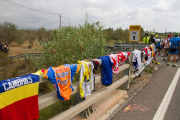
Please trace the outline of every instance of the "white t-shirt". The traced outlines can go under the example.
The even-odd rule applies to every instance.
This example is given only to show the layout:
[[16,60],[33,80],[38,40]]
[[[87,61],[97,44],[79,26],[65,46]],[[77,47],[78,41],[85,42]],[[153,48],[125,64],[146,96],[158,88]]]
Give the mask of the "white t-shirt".
[[[165,44],[166,45],[167,45],[169,40],[171,39],[167,38],[164,42]],[[171,46],[171,42],[169,42],[169,46]],[[165,46],[164,46],[164,48],[168,48]]]

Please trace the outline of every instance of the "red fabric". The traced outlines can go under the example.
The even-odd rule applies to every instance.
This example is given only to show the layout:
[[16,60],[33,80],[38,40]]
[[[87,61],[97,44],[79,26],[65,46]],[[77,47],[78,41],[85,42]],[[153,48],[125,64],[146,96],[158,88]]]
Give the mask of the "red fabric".
[[38,95],[33,96],[28,98],[23,99],[12,104],[1,109],[0,112],[0,120],[37,120],[39,117],[39,112],[38,99]]
[[112,59],[111,60],[113,63],[112,69],[114,74],[118,74],[119,72],[119,66],[126,62],[126,61],[128,57],[131,53],[129,52],[120,52],[117,54],[112,54],[108,56]]
[[145,51],[147,56],[148,56],[147,52],[147,48],[144,48]]

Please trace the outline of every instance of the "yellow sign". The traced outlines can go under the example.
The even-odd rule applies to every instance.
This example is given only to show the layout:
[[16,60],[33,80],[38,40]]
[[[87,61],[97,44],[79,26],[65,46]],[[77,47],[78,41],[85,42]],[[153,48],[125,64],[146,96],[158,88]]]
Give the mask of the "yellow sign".
[[140,40],[141,26],[139,25],[130,25],[129,28],[129,42],[139,42]]

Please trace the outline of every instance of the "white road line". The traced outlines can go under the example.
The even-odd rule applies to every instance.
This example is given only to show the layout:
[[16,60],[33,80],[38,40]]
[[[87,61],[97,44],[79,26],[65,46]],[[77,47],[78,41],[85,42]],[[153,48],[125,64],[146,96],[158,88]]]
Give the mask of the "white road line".
[[163,120],[164,117],[168,107],[171,99],[172,97],[177,84],[180,76],[180,68],[179,68],[176,73],[168,89],[168,90],[165,95],[157,111],[156,112],[155,116],[154,116],[153,120]]

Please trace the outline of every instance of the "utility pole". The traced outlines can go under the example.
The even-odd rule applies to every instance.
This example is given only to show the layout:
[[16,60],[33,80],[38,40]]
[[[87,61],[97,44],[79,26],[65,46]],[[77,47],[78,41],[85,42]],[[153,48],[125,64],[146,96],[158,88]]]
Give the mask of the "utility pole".
[[166,30],[168,29],[165,29],[165,39],[166,37]]
[[69,21],[69,25],[70,27],[70,23]]
[[88,22],[88,13],[86,11],[86,22]]
[[59,27],[61,30],[61,13],[60,16],[60,27]]

